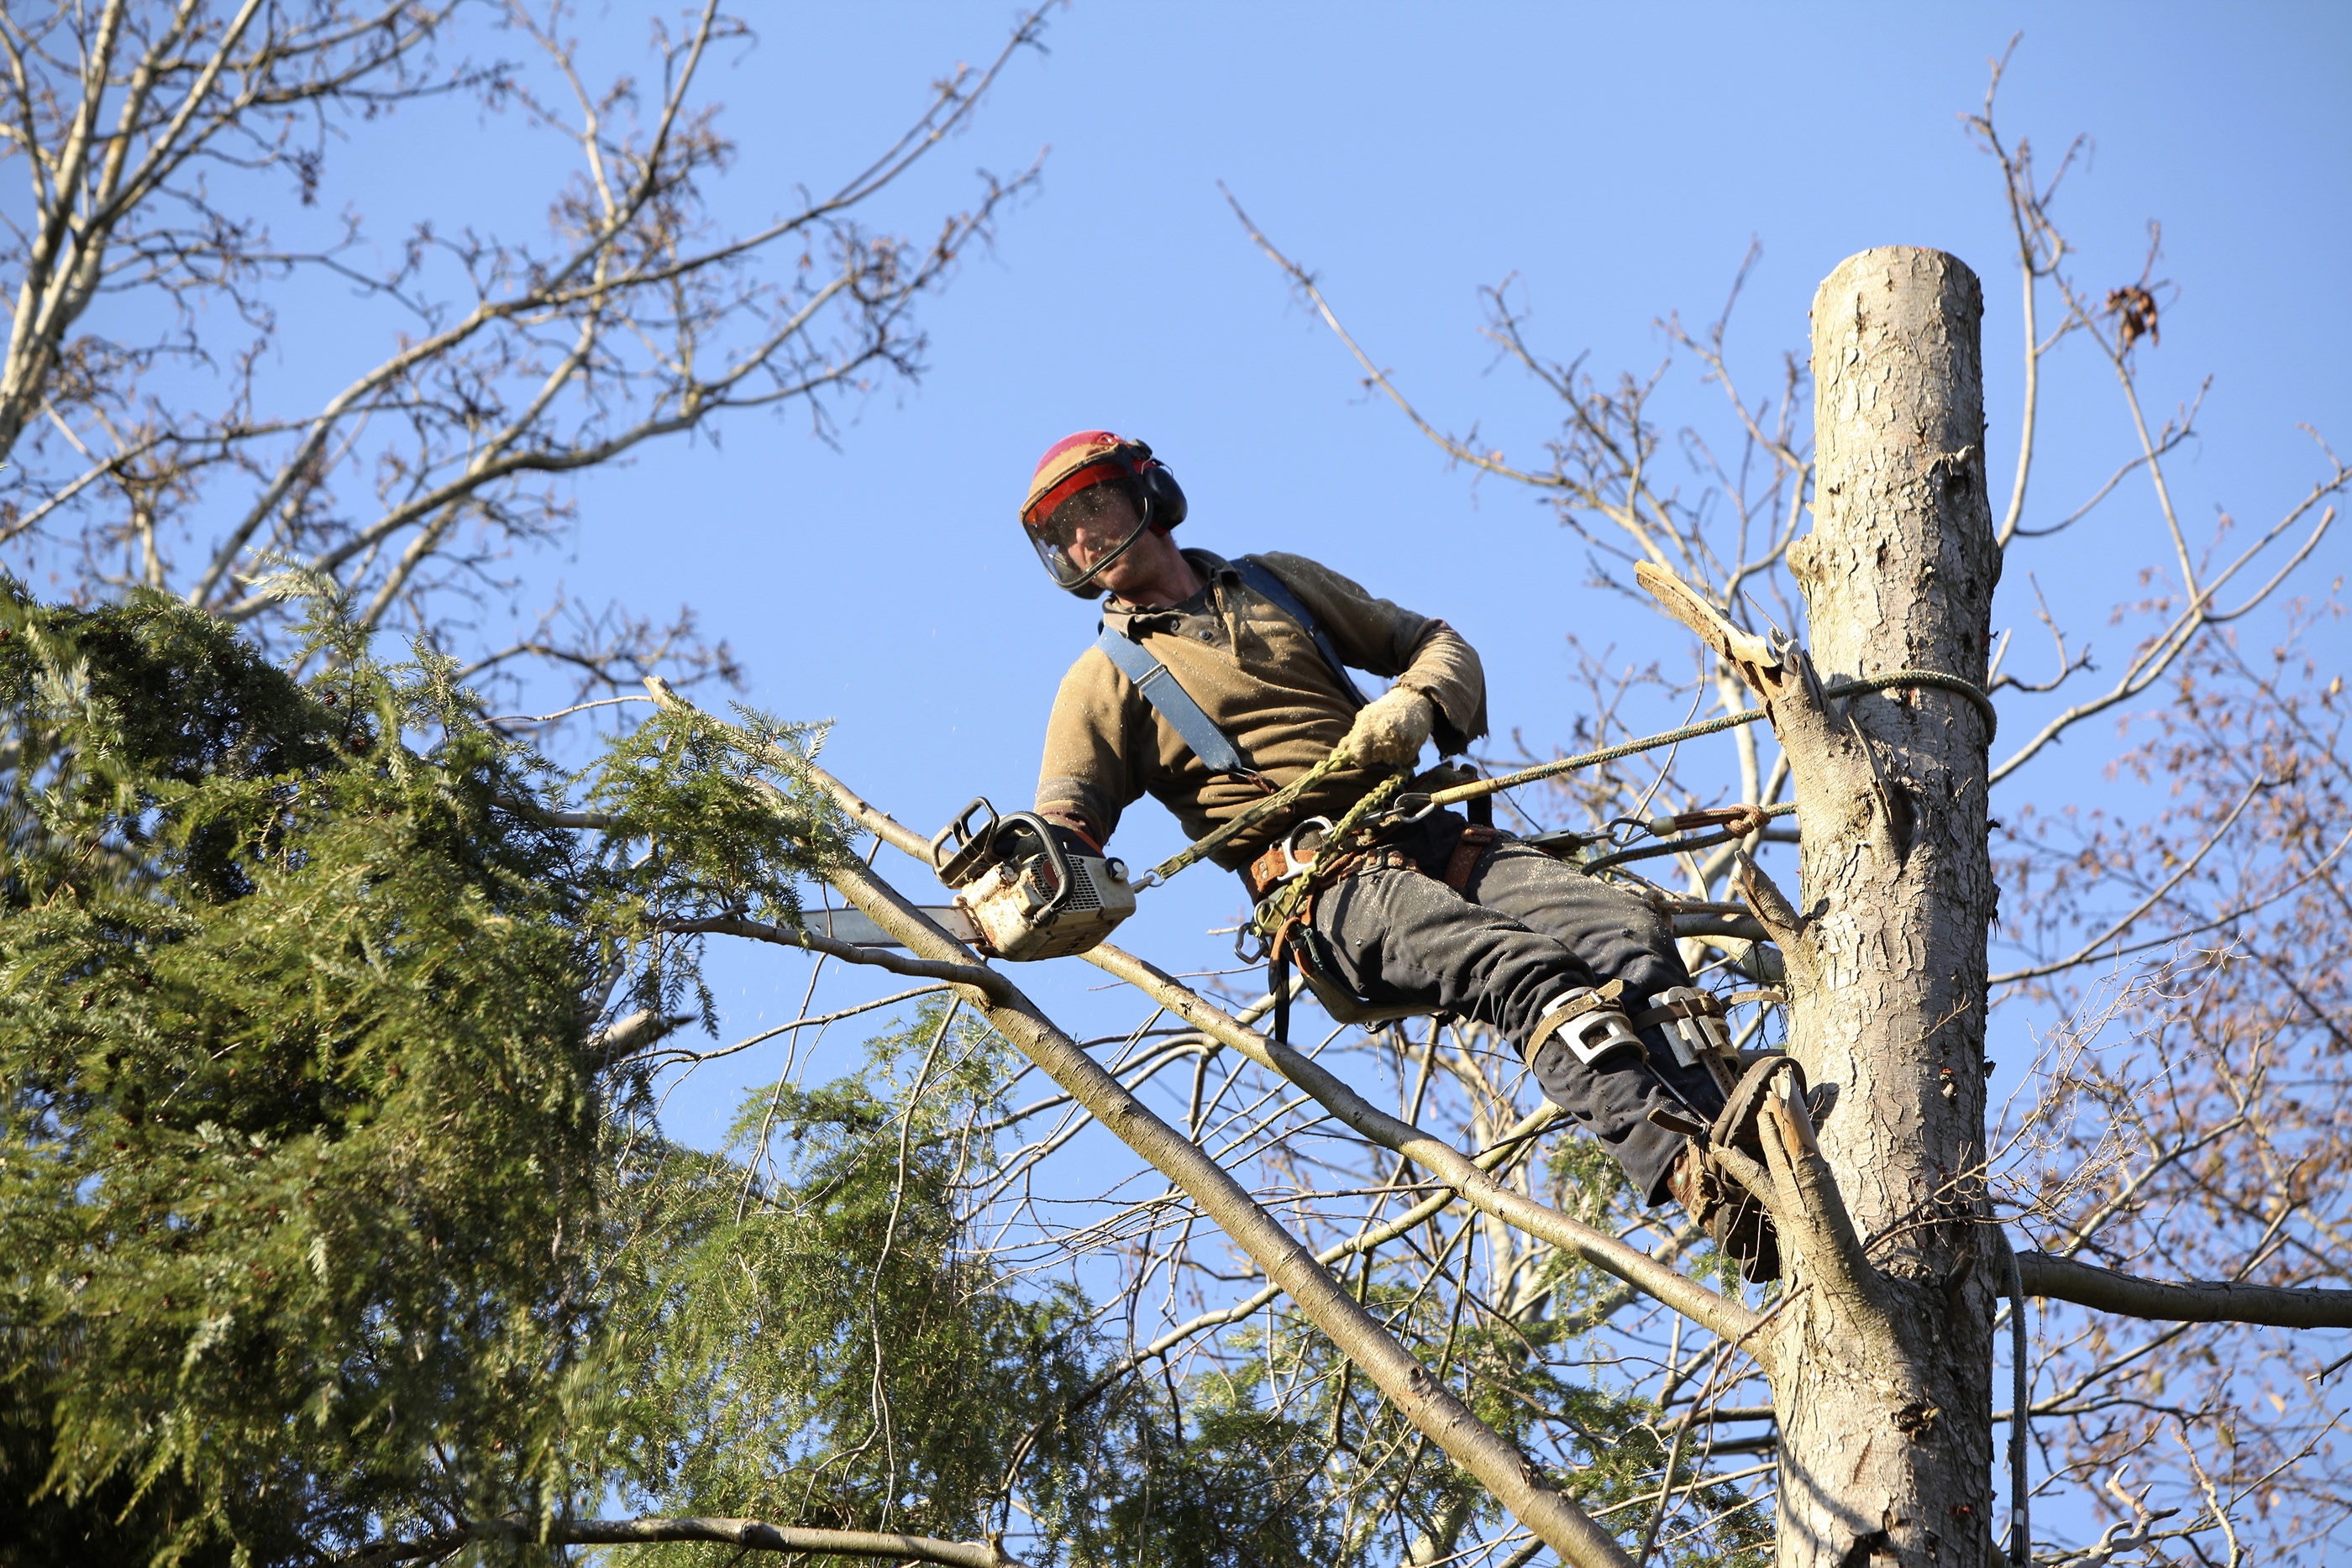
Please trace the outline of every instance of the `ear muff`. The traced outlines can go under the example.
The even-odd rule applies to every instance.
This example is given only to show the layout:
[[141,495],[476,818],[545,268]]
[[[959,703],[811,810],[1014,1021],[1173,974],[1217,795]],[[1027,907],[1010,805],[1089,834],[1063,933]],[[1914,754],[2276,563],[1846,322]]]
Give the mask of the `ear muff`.
[[1184,495],[1170,470],[1155,463],[1146,467],[1138,478],[1150,507],[1150,523],[1156,532],[1166,533],[1183,522],[1187,515],[1187,502]]
[[1131,443],[1135,476],[1147,505],[1149,522],[1155,532],[1167,533],[1184,521],[1189,508],[1183,492],[1166,465],[1151,456],[1150,446],[1140,442]]

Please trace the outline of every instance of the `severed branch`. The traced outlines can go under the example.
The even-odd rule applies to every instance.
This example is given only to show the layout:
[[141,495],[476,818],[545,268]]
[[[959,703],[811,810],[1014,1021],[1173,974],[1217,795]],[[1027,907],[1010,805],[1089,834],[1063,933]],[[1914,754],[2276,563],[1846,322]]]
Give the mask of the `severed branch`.
[[1019,1561],[1005,1553],[1000,1539],[966,1542],[895,1533],[779,1526],[751,1519],[700,1517],[614,1520],[483,1521],[464,1522],[415,1540],[377,1542],[341,1559],[352,1568],[447,1557],[470,1542],[486,1542],[540,1544],[616,1545],[681,1542],[725,1543],[748,1551],[873,1558],[945,1564],[954,1568],[1020,1568]]
[[2131,1317],[2181,1322],[2236,1322],[2293,1328],[2352,1328],[2352,1291],[2257,1286],[2227,1281],[2161,1281],[2143,1280],[2079,1261],[2036,1251],[2021,1251],[2016,1256],[2026,1293]]
[[591,1039],[591,1050],[609,1060],[630,1055],[649,1048],[676,1030],[694,1023],[693,1015],[667,1015],[650,1009],[639,1009],[621,1018]]

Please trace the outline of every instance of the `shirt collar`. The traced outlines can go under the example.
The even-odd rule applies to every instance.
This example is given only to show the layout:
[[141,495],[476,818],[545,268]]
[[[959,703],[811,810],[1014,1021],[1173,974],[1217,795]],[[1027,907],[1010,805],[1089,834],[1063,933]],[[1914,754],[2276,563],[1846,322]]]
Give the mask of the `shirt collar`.
[[1109,630],[1132,640],[1148,632],[1176,627],[1185,617],[1212,612],[1214,606],[1213,588],[1241,581],[1239,570],[1224,559],[1204,549],[1186,549],[1181,552],[1203,580],[1203,590],[1179,605],[1145,609],[1126,605],[1113,599],[1104,602],[1102,622]]

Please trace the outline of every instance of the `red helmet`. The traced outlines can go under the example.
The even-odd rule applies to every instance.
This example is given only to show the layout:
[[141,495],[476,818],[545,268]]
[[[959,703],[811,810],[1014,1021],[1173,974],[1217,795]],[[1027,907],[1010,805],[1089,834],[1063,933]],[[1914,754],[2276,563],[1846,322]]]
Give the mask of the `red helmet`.
[[[1020,514],[1024,530],[1055,583],[1085,597],[1095,596],[1087,586],[1097,575],[1125,553],[1148,528],[1165,533],[1182,521],[1187,510],[1184,497],[1166,466],[1154,458],[1148,444],[1102,430],[1088,430],[1067,436],[1049,448],[1037,463]],[[1071,498],[1097,485],[1126,480],[1139,498],[1139,522],[1132,534],[1084,567],[1070,553],[1076,529],[1067,525],[1054,527],[1055,514]]]

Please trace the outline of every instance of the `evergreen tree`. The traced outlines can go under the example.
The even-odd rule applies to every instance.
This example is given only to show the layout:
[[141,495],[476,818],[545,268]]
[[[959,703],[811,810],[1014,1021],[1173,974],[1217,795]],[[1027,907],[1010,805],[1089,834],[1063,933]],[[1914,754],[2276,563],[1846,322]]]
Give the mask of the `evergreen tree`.
[[[459,713],[463,699],[427,671],[383,672],[334,643],[314,644],[322,673],[297,682],[212,621],[150,594],[107,611],[42,610],[11,584],[0,599],[0,694],[14,756],[0,814],[0,1054],[6,1080],[5,1167],[0,1171],[11,1482],[43,1493],[34,1516],[54,1546],[81,1539],[170,1554],[231,1541],[259,1560],[293,1556],[292,1542],[358,1542],[379,1521],[497,1511],[563,1495],[562,1452],[545,1439],[580,1381],[595,1308],[579,1291],[594,1198],[598,1110],[580,988],[588,960],[571,836],[534,821],[523,763]],[[427,753],[406,743],[427,726],[442,734]]]

